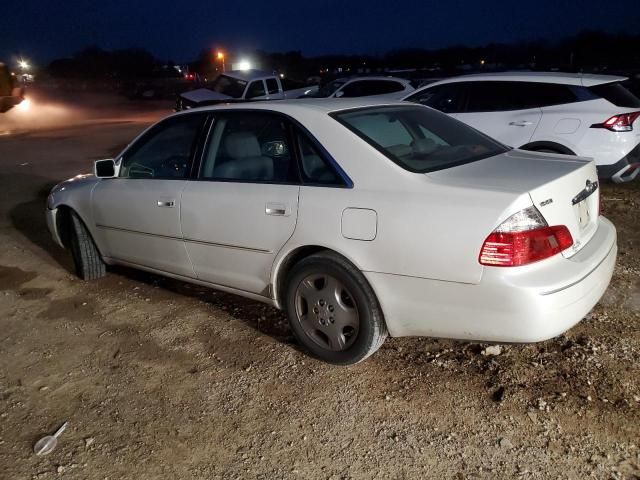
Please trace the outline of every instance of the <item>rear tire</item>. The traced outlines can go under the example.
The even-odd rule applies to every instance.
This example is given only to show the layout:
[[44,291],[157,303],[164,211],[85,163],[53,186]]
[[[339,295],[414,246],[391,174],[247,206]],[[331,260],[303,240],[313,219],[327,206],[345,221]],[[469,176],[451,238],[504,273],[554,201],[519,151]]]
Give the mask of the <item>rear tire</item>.
[[326,362],[341,365],[355,364],[365,359],[379,349],[388,335],[386,326],[381,309],[373,291],[362,273],[343,257],[331,252],[322,252],[310,256],[302,260],[293,267],[287,278],[285,304],[290,326],[297,340],[309,353]]
[[91,236],[86,227],[78,215],[72,212],[71,217],[70,247],[74,262],[76,274],[83,280],[94,280],[106,276],[106,266]]

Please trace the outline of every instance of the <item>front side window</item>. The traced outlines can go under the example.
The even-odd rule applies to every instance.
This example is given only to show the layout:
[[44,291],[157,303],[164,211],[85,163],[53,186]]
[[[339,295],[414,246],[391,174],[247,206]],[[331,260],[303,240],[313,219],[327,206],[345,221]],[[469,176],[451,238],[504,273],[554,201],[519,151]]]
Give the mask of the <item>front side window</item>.
[[267,95],[266,94],[264,84],[262,80],[257,80],[250,83],[250,84],[247,90],[246,98],[249,99]]
[[342,96],[346,98],[349,97],[349,98],[358,97],[366,95],[366,81],[354,81],[349,83],[341,90]]
[[139,178],[182,179],[188,177],[198,136],[206,116],[202,114],[186,114],[172,117],[160,123],[127,149],[121,158],[119,176],[127,178]]
[[421,104],[435,109],[445,113],[458,113],[463,87],[460,83],[439,85],[419,91],[407,98],[408,101]]
[[200,179],[274,183],[298,183],[295,162],[292,157],[287,125],[282,117],[264,112],[228,112],[216,116],[208,139],[203,162],[199,175]]
[[419,106],[394,106],[392,107],[370,107],[337,112],[330,114],[337,120],[394,162],[409,171],[419,173],[426,173],[480,160],[507,151],[506,147],[465,125],[447,116]]
[[526,95],[522,90],[522,84],[518,85],[518,82],[498,81],[479,81],[475,82],[468,82],[466,87],[467,97],[465,112],[486,112],[516,110],[528,108]]
[[314,92],[307,95],[307,97],[312,98],[326,98],[332,95],[343,86],[345,85],[346,81],[344,80],[335,80],[331,82],[320,86],[319,86],[318,90]]
[[400,82],[388,80],[380,80],[376,81],[370,81],[369,91],[373,92],[367,95],[375,95],[392,93],[397,92],[404,90],[404,86]]

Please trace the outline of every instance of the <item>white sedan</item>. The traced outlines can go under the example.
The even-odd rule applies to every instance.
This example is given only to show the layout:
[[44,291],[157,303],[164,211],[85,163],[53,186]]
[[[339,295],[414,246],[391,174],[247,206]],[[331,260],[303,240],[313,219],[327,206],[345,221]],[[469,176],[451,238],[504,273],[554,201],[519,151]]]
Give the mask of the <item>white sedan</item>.
[[345,365],[361,361],[378,349],[387,336],[429,336],[502,342],[534,342],[554,337],[578,323],[600,299],[611,279],[617,252],[615,227],[599,213],[599,187],[593,160],[512,150],[444,114],[419,105],[341,99],[292,101],[230,105],[196,109],[170,116],[145,131],[115,159],[96,161],[94,175],[81,175],[55,186],[48,199],[47,222],[56,242],[72,251],[77,273],[85,280],[104,276],[106,265],[125,265],[242,295],[286,310],[294,336],[310,353],[328,362]]

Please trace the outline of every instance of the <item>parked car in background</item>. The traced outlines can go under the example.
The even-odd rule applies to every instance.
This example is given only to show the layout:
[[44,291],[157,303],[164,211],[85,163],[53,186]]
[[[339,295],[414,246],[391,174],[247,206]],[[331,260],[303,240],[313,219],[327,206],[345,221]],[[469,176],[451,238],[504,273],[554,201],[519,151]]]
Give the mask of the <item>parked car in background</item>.
[[378,97],[388,99],[401,99],[414,90],[414,88],[409,80],[394,77],[376,76],[370,77],[354,77],[337,79],[322,86],[315,91],[310,92],[304,97],[317,98],[345,98],[368,97]]
[[200,88],[182,93],[177,97],[176,111],[202,106],[220,103],[254,100],[271,100],[297,98],[318,88],[317,86],[309,85],[289,79],[257,70],[249,70],[245,71],[230,71],[220,75],[206,88]]
[[79,276],[89,280],[105,275],[105,264],[122,264],[242,295],[286,310],[293,333],[308,351],[326,361],[344,365],[361,361],[378,349],[387,336],[418,335],[503,342],[535,342],[558,335],[580,321],[601,297],[611,279],[617,252],[615,227],[599,213],[599,187],[593,160],[514,150],[435,110],[405,102],[381,103],[367,99],[326,99],[224,105],[185,111],[162,120],[133,141],[116,159],[95,162],[95,175],[80,175],[56,186],[47,199],[47,221],[56,243],[71,250]]
[[4,113],[20,103],[24,100],[24,89],[18,85],[16,79],[11,74],[8,66],[0,62],[0,113]]
[[600,177],[618,182],[630,181],[637,177],[640,167],[640,122],[636,121],[640,115],[640,100],[624,86],[625,77],[583,74],[519,72],[459,76],[436,82],[405,97],[409,101],[426,105],[446,113],[510,146],[521,149],[590,157],[595,159]]
[[132,99],[150,99],[173,98],[178,94],[184,91],[198,79],[192,74],[185,74],[178,66],[170,65],[164,65],[153,70],[149,76],[132,79],[125,82],[121,88],[121,93]]

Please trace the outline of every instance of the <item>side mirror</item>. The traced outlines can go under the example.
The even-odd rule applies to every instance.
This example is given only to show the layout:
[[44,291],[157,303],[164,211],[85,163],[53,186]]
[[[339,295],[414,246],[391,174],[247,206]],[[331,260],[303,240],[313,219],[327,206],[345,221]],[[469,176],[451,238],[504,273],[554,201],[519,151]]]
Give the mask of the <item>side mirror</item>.
[[335,97],[338,98],[343,97],[344,93],[345,92],[341,90],[335,93]]
[[95,161],[94,166],[94,175],[99,178],[111,178],[115,176],[115,161],[112,159],[106,159],[100,160]]

